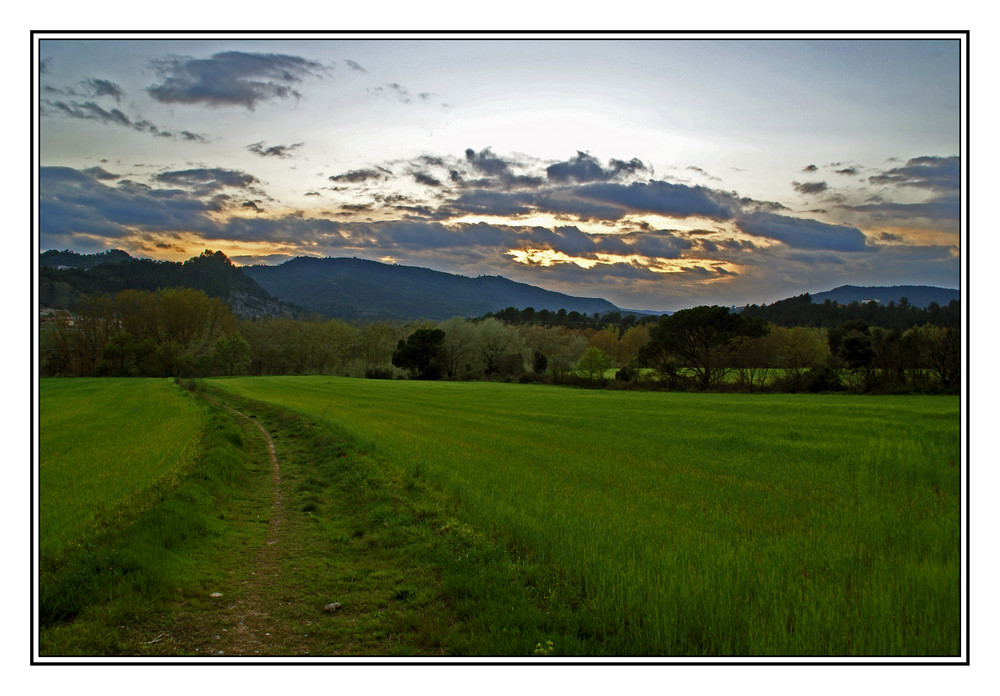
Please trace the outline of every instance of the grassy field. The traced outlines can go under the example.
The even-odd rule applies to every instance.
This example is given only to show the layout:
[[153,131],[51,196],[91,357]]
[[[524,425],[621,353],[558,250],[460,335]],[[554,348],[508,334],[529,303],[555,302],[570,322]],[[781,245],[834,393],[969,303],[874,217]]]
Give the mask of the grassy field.
[[158,484],[169,485],[180,469],[190,462],[197,436],[205,422],[205,408],[168,379],[42,379],[40,387],[40,552],[46,559],[60,555],[67,546],[89,535],[94,529],[114,523],[115,518],[130,515],[149,501],[149,494]]
[[[514,553],[560,568],[579,590],[576,612],[585,617],[576,637],[561,635],[552,650],[562,655],[599,651],[627,655],[724,655],[941,656],[958,654],[960,646],[960,478],[959,401],[957,397],[872,397],[837,395],[742,395],[589,391],[530,385],[373,381],[318,377],[212,379],[214,386],[300,413],[385,460],[401,474],[447,492],[465,520],[504,541]],[[538,587],[541,602],[556,588]]]
[[[532,655],[546,638],[579,635],[587,630],[588,619],[575,611],[577,593],[553,567],[510,555],[504,545],[459,520],[449,499],[423,481],[401,474],[387,461],[299,415],[261,403],[197,390],[177,398],[152,399],[162,421],[188,409],[193,398],[205,414],[190,461],[175,479],[129,495],[145,504],[82,529],[59,555],[40,558],[39,651],[40,658],[139,656],[228,659],[232,656],[336,656]],[[91,413],[91,428],[77,432],[81,452],[88,436],[104,435],[118,413],[100,393],[119,398],[148,384],[105,381],[46,387],[66,390],[55,403],[67,413]],[[102,476],[128,478],[133,464],[127,457],[103,461]],[[70,502],[83,508],[86,501],[57,500],[46,494],[42,517]],[[560,588],[559,596],[539,602],[537,587]],[[331,613],[324,608],[334,600],[341,609]]]

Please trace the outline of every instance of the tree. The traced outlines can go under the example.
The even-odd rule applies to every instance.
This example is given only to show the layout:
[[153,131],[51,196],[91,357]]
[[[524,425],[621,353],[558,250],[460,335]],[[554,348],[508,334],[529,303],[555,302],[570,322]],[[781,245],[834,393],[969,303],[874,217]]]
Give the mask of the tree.
[[227,375],[246,374],[250,364],[250,346],[246,339],[239,333],[234,333],[229,336],[218,340],[215,350],[215,359],[222,372]]
[[577,369],[586,374],[591,381],[599,378],[603,379],[604,372],[613,366],[612,360],[600,349],[594,346],[589,346],[577,364]]
[[505,373],[509,374],[517,369],[517,360],[521,361],[521,367],[519,371],[523,371],[522,341],[519,333],[516,328],[504,324],[496,319],[488,318],[478,324],[478,344],[484,372],[488,376],[500,373]]
[[766,335],[768,328],[762,319],[745,317],[739,314],[730,313],[729,308],[718,306],[699,306],[663,316],[650,330],[649,342],[640,352],[639,357],[641,361],[658,369],[668,366],[676,359],[683,366],[692,369],[700,387],[705,390],[720,381],[732,363],[737,340],[744,337],[749,338]]
[[857,375],[861,375],[864,389],[869,389],[873,380],[873,364],[876,354],[873,344],[873,339],[870,326],[864,320],[851,320],[842,323],[829,331],[828,338],[831,354],[842,362],[846,367]]
[[400,340],[395,351],[392,356],[392,364],[397,367],[410,370],[412,375],[420,379],[439,379],[442,373],[439,356],[445,337],[445,332],[439,329],[418,329],[405,340]]
[[438,326],[446,333],[439,356],[442,368],[447,378],[451,379],[467,377],[476,373],[474,366],[477,361],[476,342],[476,329],[473,324],[459,317],[455,317],[442,322]]
[[533,353],[532,364],[533,372],[537,374],[542,374],[545,372],[548,365],[548,360],[545,354],[536,349]]

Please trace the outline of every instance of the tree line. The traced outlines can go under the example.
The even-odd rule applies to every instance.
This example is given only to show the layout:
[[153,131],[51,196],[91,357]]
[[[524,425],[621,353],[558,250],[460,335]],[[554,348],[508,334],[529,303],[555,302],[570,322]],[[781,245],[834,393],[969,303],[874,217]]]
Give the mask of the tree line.
[[924,308],[911,305],[906,297],[902,297],[898,303],[894,301],[884,305],[875,301],[840,304],[828,299],[821,303],[814,303],[808,293],[764,305],[751,304],[741,310],[741,314],[750,317],[757,317],[776,325],[788,327],[797,326],[821,327],[832,329],[849,321],[860,321],[883,328],[904,330],[928,324],[946,328],[960,329],[961,324],[961,309],[959,301],[953,300],[944,306],[932,301]]
[[328,374],[358,377],[543,382],[619,388],[763,391],[828,391],[842,389],[870,392],[957,391],[960,381],[960,333],[957,327],[927,322],[905,328],[880,326],[861,319],[849,319],[832,326],[781,326],[751,312],[701,306],[650,319],[615,314],[587,318],[586,327],[559,324],[575,313],[510,309],[475,319],[454,318],[442,321],[351,323],[335,319],[276,317],[238,320],[221,300],[194,289],[176,288],[154,291],[133,290],[82,299],[72,312],[57,313],[42,324],[40,369],[43,375],[188,377],[226,375]]

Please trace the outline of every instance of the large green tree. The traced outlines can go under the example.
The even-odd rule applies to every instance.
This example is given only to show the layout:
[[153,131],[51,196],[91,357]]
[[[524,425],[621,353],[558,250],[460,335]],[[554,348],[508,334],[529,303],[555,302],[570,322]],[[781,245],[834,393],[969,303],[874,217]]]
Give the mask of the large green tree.
[[445,338],[445,331],[438,329],[417,329],[405,340],[400,340],[392,357],[392,364],[397,367],[410,370],[412,375],[420,379],[439,379],[442,372],[440,361],[441,348]]
[[718,383],[733,364],[734,352],[740,339],[762,336],[768,332],[767,323],[758,318],[749,318],[732,312],[725,306],[699,306],[662,316],[657,324],[650,329],[649,341],[639,354],[639,359],[645,364],[659,368],[675,364],[692,369],[700,389],[706,389]]

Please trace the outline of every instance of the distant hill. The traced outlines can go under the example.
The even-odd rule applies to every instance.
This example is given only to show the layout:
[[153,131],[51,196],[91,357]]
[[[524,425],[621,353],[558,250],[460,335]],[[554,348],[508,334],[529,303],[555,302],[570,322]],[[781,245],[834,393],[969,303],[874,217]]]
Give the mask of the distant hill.
[[933,302],[945,307],[952,300],[960,300],[960,290],[929,286],[904,285],[900,286],[862,286],[844,285],[825,292],[816,293],[811,296],[814,303],[822,303],[828,299],[839,304],[847,304],[875,300],[881,304],[886,305],[892,302],[899,304],[901,298],[905,297],[910,305],[921,308],[926,308]]
[[509,307],[575,311],[588,314],[617,311],[617,307],[604,299],[576,297],[543,289],[497,276],[482,276],[474,278],[416,267],[387,264],[355,258],[320,258],[298,257],[277,266],[250,266],[243,269],[246,274],[275,297],[325,316],[366,320],[409,318],[441,320],[455,316],[474,317]]
[[117,249],[113,249],[104,252],[92,254],[81,254],[67,250],[60,251],[54,250],[49,250],[40,254],[40,266],[50,268],[70,268],[89,269],[105,263],[115,263],[134,260],[127,252]]
[[40,255],[39,299],[42,307],[70,308],[79,297],[118,293],[127,289],[154,291],[162,288],[185,287],[204,291],[208,296],[222,299],[240,317],[271,316],[289,313],[290,308],[271,296],[237,267],[221,252],[205,252],[182,263],[135,258],[120,249],[92,255],[82,255],[74,252],[49,250]]

